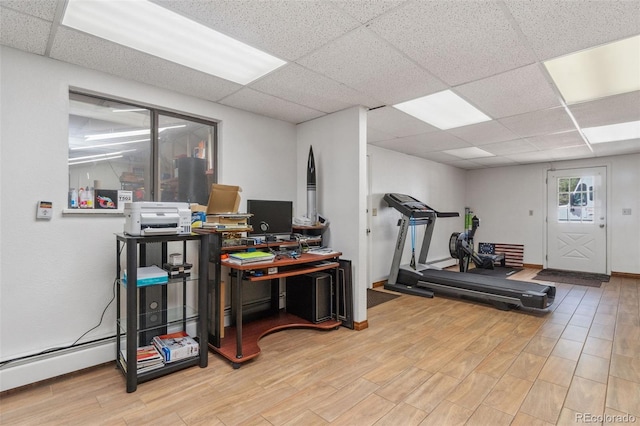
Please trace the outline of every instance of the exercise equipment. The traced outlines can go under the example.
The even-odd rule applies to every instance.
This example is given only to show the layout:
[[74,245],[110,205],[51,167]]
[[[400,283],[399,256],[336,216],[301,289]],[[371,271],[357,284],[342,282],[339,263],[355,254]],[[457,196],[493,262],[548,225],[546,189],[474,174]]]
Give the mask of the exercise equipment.
[[[552,305],[555,295],[555,287],[550,285],[542,285],[534,283],[438,269],[426,263],[427,256],[436,220],[439,217],[460,217],[457,212],[439,212],[409,195],[389,193],[383,197],[387,204],[401,213],[402,217],[399,222],[399,231],[389,276],[384,288],[398,292],[426,297],[433,297],[435,293],[439,293],[489,302],[504,310],[519,306],[544,309]],[[426,226],[417,264],[413,262],[409,265],[400,265],[409,228],[422,225]]]
[[451,236],[449,242],[449,252],[452,257],[459,260],[459,264],[460,272],[467,272],[471,260],[477,268],[486,269],[494,269],[494,264],[497,263],[504,267],[505,265],[505,254],[480,254],[475,252],[473,240],[475,233],[480,223],[480,219],[474,216],[471,220],[471,230],[462,233],[454,232]]

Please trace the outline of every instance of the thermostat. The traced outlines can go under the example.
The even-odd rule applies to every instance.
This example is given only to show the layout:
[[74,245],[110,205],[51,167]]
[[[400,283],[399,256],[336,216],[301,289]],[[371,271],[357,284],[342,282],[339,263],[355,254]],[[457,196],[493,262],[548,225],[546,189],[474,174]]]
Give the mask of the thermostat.
[[38,201],[36,218],[39,219],[45,219],[50,220],[52,216],[53,209],[52,208],[52,202],[48,201]]

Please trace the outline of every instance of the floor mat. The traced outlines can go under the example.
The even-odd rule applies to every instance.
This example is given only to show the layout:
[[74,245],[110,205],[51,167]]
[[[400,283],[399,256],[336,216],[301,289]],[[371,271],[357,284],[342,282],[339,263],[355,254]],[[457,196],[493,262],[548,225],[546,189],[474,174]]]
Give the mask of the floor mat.
[[398,295],[389,293],[370,289],[367,289],[367,308],[370,308],[386,302],[394,299],[400,296]]
[[571,271],[548,269],[543,269],[532,279],[537,280],[549,281],[559,283],[563,283],[600,288],[602,282],[608,282],[610,277],[608,275]]

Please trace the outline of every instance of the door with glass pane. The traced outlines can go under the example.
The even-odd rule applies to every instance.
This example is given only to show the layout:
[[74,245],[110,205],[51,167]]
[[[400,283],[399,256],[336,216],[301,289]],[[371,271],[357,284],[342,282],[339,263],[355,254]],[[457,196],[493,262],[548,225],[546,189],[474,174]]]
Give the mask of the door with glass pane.
[[607,274],[606,223],[606,167],[593,168],[558,170],[549,171],[547,178],[548,209],[547,218],[547,268],[556,269]]

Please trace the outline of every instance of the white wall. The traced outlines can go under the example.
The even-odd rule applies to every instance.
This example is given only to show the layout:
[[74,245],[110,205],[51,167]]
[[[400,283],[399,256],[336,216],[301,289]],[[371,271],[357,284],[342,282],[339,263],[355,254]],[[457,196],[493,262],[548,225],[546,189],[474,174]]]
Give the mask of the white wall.
[[[640,272],[640,154],[633,155],[599,158],[587,160],[556,162],[552,164],[542,164],[474,170],[469,171],[467,175],[467,202],[474,212],[481,220],[481,224],[476,233],[476,241],[522,244],[525,246],[524,255],[524,263],[544,265],[546,233],[545,221],[546,213],[546,175],[548,169],[581,168],[603,166],[607,167],[608,255],[608,265],[610,271],[636,274]],[[622,215],[622,208],[632,208],[632,215]],[[529,217],[529,210],[533,210],[533,215]]]
[[327,244],[343,253],[342,258],[352,261],[354,292],[354,321],[359,322],[366,320],[366,290],[367,286],[366,265],[366,214],[365,210],[366,180],[366,113],[363,108],[355,107],[297,125],[298,148],[297,153],[298,211],[302,214],[306,212],[306,175],[309,146],[313,147],[316,171],[318,198],[318,212],[331,223],[325,234]]
[[[115,233],[123,231],[123,216],[99,216],[61,215],[67,203],[68,169],[68,92],[70,86],[197,116],[220,121],[218,182],[243,187],[241,210],[248,198],[296,199],[296,129],[294,125],[64,63],[0,46],[0,123],[0,180],[2,187],[0,198],[0,300],[0,361],[70,344],[86,331],[98,324],[101,313],[111,298],[115,273]],[[110,344],[67,356],[55,356],[46,361],[23,365],[19,363],[9,364],[0,370],[0,391],[115,359],[115,347]],[[83,341],[115,335],[115,309],[112,303],[105,316],[102,325],[87,335]],[[53,200],[54,216],[50,221],[35,221],[35,209],[37,200]]]
[[[450,235],[454,232],[462,232],[464,227],[465,187],[466,172],[464,170],[377,147],[368,144],[371,172],[371,204],[373,209],[377,209],[377,216],[371,216],[371,233],[369,237],[372,255],[371,274],[371,283],[387,279],[389,273],[398,233],[397,221],[401,218],[401,214],[387,205],[383,199],[384,193],[400,193],[409,195],[421,201],[440,212],[460,212],[460,218],[437,218],[427,259],[427,262],[450,257],[448,245]],[[416,258],[419,254],[425,227],[419,225],[416,229]],[[411,250],[411,240],[409,235],[406,239],[402,264],[409,264]]]

